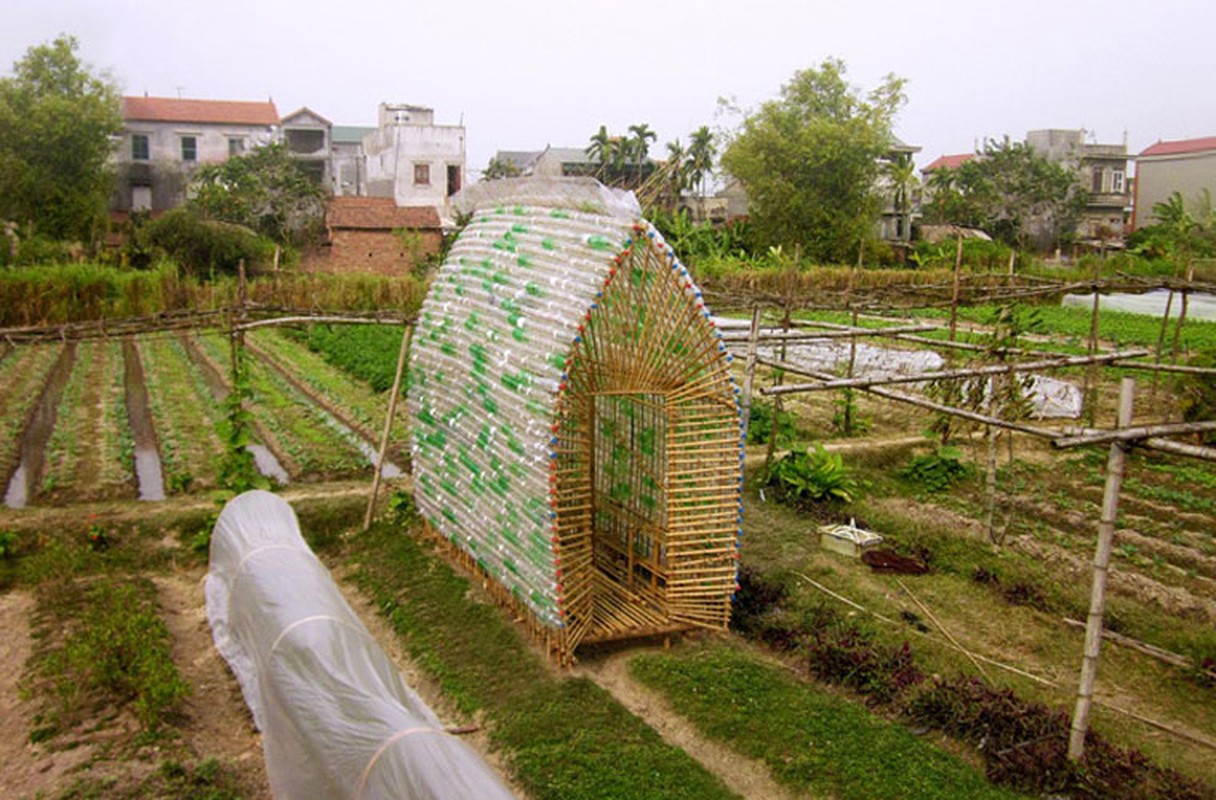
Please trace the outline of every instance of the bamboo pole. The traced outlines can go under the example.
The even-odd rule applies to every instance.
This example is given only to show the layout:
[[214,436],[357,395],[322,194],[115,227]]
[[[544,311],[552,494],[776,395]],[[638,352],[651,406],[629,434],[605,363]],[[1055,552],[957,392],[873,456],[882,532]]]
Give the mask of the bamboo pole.
[[[1009,430],[1017,431],[1042,438],[1055,439],[1060,438],[1060,432],[1000,419],[945,405],[903,393],[877,387],[868,387],[864,390],[874,395],[985,424],[989,424]],[[786,364],[777,364],[762,360],[762,364],[786,369],[795,373],[823,380],[829,380],[835,378],[829,373],[824,373]],[[762,394],[777,393],[771,389],[761,389]],[[794,387],[779,387],[784,392]]]
[[[782,398],[778,395],[773,401],[772,421],[766,449],[765,462],[765,469],[770,468],[775,452],[775,444],[779,427],[779,421],[784,409]],[[783,332],[788,332],[791,325],[791,313],[788,304],[783,315],[782,324]],[[787,354],[787,344],[782,340],[781,347],[781,360],[785,361]],[[784,373],[779,371],[775,378],[774,385],[781,385],[784,380]]]
[[[1098,377],[1096,365],[1091,364],[1085,373],[1082,394],[1084,410],[1084,418],[1093,426],[1098,400]],[[1099,318],[1099,305],[1100,295],[1097,288],[1097,283],[1099,267],[1095,264],[1095,280],[1087,352],[1088,356],[1094,356],[1098,350]]]
[[[892,376],[877,378],[836,379],[815,384],[791,384],[778,391],[772,388],[762,392],[766,394],[779,394],[809,391],[822,391],[849,387],[858,388],[896,384],[917,383],[925,381],[974,377],[985,375],[1004,375],[1010,373],[1054,369],[1097,363],[1120,361],[1125,358],[1144,356],[1148,351],[1136,350],[1092,356],[1080,356],[1032,362],[1014,363],[944,371],[930,371],[908,375]],[[760,364],[776,367],[785,362],[771,362],[760,358]]]
[[1216,448],[1182,443],[1160,438],[1151,438],[1140,441],[1139,446],[1144,448],[1208,461],[1216,462]]
[[745,365],[744,384],[742,390],[741,406],[742,422],[745,438],[750,424],[750,413],[752,401],[752,396],[757,360],[757,353],[761,314],[761,307],[757,304],[753,309]]
[[379,447],[378,456],[374,469],[372,488],[364,519],[363,532],[369,531],[381,480],[383,466],[386,456],[393,421],[408,349],[412,327],[407,325],[403,329],[398,359],[393,383],[389,399],[384,428]]
[[[1086,628],[1085,647],[1075,711],[1071,722],[1068,756],[1071,761],[1078,761],[1083,757],[1101,645],[1107,574],[1113,545],[1116,518],[1126,456],[1126,444],[1115,440],[1111,445],[1108,459],[1101,517],[1098,529],[1098,537],[1094,560],[1091,599]],[[1117,423],[1118,428],[1127,428],[1131,422],[1134,397],[1134,379],[1125,378],[1121,381]]]
[[917,606],[949,641],[957,648],[964,653],[984,678],[991,681],[991,678],[975,656],[970,651],[963,647],[927,606],[916,597],[902,579],[897,579],[897,583]]
[[[786,332],[767,331],[760,334],[760,340],[764,342],[848,338],[871,336],[876,337],[891,336],[902,333],[924,332],[938,330],[940,326],[932,324],[916,324],[914,325],[896,326],[885,328],[862,328],[842,326],[837,330],[815,331],[810,332],[797,330]],[[729,343],[747,341],[749,337],[739,334],[724,333],[722,340]]]
[[963,248],[963,238],[960,232],[957,239],[956,258],[954,267],[952,295],[950,308],[949,341],[954,342],[956,338],[957,317],[960,293],[960,278]]
[[[986,481],[986,498],[985,529],[990,542],[998,544],[995,534],[995,515],[997,476],[997,449],[996,432],[992,424],[986,424],[985,429],[985,437],[987,448]],[[995,416],[996,392],[996,375],[989,376],[987,386],[988,394],[987,411],[990,416]]]
[[[853,427],[853,398],[850,389],[845,388],[844,393],[844,435],[851,436]],[[857,336],[852,336],[849,340],[849,355],[846,378],[850,380],[854,378],[857,348]],[[858,329],[858,312],[855,307],[852,311],[851,322],[853,328]]]
[[1216,420],[1194,422],[1150,425],[1122,428],[1106,431],[1085,431],[1081,434],[1063,437],[1053,440],[1052,444],[1059,449],[1066,449],[1074,447],[1108,443],[1117,441],[1121,442],[1165,436],[1216,431]]

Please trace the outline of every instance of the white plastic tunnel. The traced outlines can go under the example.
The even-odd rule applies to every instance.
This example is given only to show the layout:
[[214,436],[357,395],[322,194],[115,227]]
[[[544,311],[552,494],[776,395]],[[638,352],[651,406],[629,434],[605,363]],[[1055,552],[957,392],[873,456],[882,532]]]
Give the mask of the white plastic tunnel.
[[216,646],[236,676],[262,736],[269,782],[275,798],[349,798],[353,800],[389,798],[494,800],[513,796],[475,751],[451,734],[403,680],[393,664],[345,600],[330,575],[303,540],[295,513],[285,500],[264,491],[249,491],[230,501],[221,512],[212,535],[209,572],[205,586],[207,612]]

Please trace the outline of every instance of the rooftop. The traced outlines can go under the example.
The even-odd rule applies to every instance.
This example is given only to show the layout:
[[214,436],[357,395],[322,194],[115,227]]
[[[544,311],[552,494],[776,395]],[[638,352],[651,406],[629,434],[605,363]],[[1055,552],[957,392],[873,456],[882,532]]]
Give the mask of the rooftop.
[[375,230],[389,230],[401,228],[416,229],[441,229],[441,221],[435,208],[430,206],[412,207],[399,207],[392,198],[362,197],[335,197],[330,201],[326,215],[326,225],[331,228]]
[[210,124],[232,124],[266,126],[278,126],[280,117],[272,101],[258,102],[149,97],[145,96],[123,97],[123,118],[128,121],[169,122],[180,122]]
[[964,154],[944,155],[939,157],[920,171],[927,173],[939,169],[956,169],[975,158],[975,153],[962,153]]
[[1169,141],[1159,141],[1147,148],[1138,155],[1144,157],[1187,154],[1216,150],[1216,136],[1212,136],[1193,139]]

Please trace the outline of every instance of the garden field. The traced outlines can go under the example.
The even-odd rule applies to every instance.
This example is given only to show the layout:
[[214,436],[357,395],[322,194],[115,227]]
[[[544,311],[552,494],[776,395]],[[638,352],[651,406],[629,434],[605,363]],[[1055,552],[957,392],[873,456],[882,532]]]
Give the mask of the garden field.
[[[307,331],[263,329],[247,334],[244,373],[235,387],[246,399],[253,445],[266,449],[287,477],[277,488],[299,512],[305,534],[386,649],[447,724],[476,727],[472,742],[522,798],[924,798],[1104,797],[1204,799],[1216,792],[1216,464],[1141,450],[1130,451],[1119,513],[1105,622],[1122,639],[1103,644],[1087,759],[1078,770],[1063,758],[1085,633],[1066,620],[1085,620],[1107,448],[1060,451],[1020,433],[989,446],[980,427],[956,426],[944,447],[930,413],[860,393],[823,392],[786,397],[782,414],[758,394],[746,459],[741,583],[730,634],[587,649],[573,670],[556,671],[508,612],[446,560],[422,529],[403,485],[384,504],[370,532],[360,530],[371,470],[367,447],[381,432],[401,331],[385,326],[315,327]],[[226,398],[233,389],[229,341],[214,333],[170,333],[113,341],[14,347],[0,354],[0,421],[11,434],[0,459],[8,483],[23,462],[21,435],[53,394],[44,455],[26,507],[0,510],[0,677],[0,714],[10,721],[0,740],[0,796],[268,798],[260,746],[235,683],[213,649],[201,605],[206,538],[232,437]],[[883,534],[887,548],[921,566],[918,574],[887,574],[819,546],[818,525],[850,520]],[[167,499],[138,503],[134,462],[140,407],[130,401],[131,357],[137,357]],[[1136,372],[1138,422],[1180,417],[1181,383]],[[811,477],[797,472],[800,487],[827,487],[829,497],[785,485],[764,467],[768,436],[776,437],[775,458],[817,442],[824,448]],[[1057,350],[1086,346],[1074,318],[1052,313],[1027,342]],[[1104,347],[1156,344],[1155,327],[1103,327]],[[1107,370],[1098,385],[1097,423],[1109,427],[1120,370]],[[388,460],[407,469],[406,411],[399,406]],[[1216,340],[1197,323],[1182,339],[1189,358]],[[984,343],[990,314],[969,310],[967,340]],[[990,507],[985,466],[996,450],[994,506]],[[761,367],[756,387],[772,384],[777,374]]]

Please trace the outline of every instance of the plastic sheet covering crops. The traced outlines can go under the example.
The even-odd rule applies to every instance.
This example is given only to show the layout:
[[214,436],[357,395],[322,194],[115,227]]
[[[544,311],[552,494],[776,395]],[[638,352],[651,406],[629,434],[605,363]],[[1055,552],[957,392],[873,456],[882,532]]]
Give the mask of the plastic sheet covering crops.
[[236,675],[263,740],[269,782],[276,798],[436,798],[508,798],[512,796],[474,750],[447,732],[433,713],[403,681],[392,663],[344,599],[329,574],[303,540],[295,514],[287,502],[269,492],[250,491],[228,502],[212,532],[209,573],[205,585],[207,612],[216,645]]

